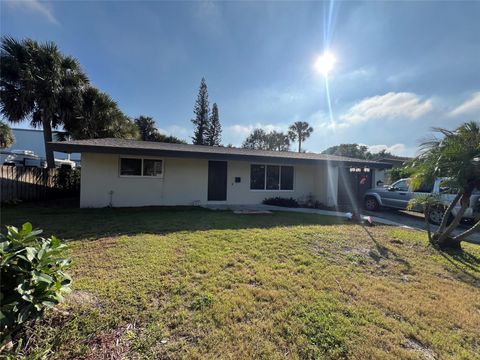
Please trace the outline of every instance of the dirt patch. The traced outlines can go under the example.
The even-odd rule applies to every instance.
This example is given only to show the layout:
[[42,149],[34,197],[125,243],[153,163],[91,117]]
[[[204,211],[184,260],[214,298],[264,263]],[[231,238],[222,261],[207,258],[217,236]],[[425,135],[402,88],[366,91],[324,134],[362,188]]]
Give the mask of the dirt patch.
[[138,359],[134,355],[130,353],[130,339],[135,336],[137,329],[135,324],[128,324],[127,326],[114,330],[103,332],[88,341],[87,344],[89,346],[90,350],[85,359],[92,360],[109,360],[132,359]]
[[412,337],[407,340],[405,347],[419,354],[423,359],[428,360],[436,360],[437,358],[434,353],[432,349],[431,349],[427,346],[423,344],[415,338]]
[[71,293],[66,299],[66,305],[76,308],[84,306],[98,307],[102,306],[101,300],[94,294],[90,292],[82,290],[78,290]]

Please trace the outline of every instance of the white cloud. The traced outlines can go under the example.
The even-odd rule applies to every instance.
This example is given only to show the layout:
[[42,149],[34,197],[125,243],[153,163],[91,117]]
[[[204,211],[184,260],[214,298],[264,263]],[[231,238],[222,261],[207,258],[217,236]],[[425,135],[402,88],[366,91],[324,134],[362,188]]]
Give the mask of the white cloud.
[[191,129],[187,129],[187,128],[176,125],[172,125],[165,128],[159,128],[160,133],[174,136],[187,141],[187,143],[190,139],[191,134],[192,136],[193,130]]
[[54,15],[52,7],[50,4],[36,0],[10,0],[5,3],[12,8],[18,8],[37,13],[42,15],[50,22],[58,25],[59,22]]
[[433,109],[432,100],[423,100],[414,93],[399,93],[391,92],[384,95],[375,96],[364,99],[356,104],[345,114],[341,116],[341,120],[348,123],[356,124],[366,122],[370,120],[385,119],[396,119],[400,118],[409,119],[416,119],[430,112]]
[[375,153],[377,153],[383,150],[384,150],[391,153],[395,155],[405,155],[407,152],[407,148],[404,144],[400,143],[389,146],[383,144],[371,145],[367,145],[370,152]]
[[466,114],[472,114],[475,112],[480,113],[480,92],[475,92],[477,93],[473,93],[471,97],[466,101],[451,111],[449,113],[450,116],[456,116]]

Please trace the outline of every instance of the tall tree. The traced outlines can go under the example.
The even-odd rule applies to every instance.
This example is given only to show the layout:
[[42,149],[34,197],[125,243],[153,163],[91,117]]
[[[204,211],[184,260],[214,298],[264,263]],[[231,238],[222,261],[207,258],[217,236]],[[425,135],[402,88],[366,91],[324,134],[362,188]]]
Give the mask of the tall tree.
[[301,152],[301,148],[302,142],[304,142],[310,136],[313,131],[313,129],[307,122],[297,121],[289,127],[289,131],[288,134],[291,140],[294,141],[298,141],[298,152]]
[[17,40],[11,37],[3,37],[1,42],[0,57],[0,111],[5,118],[14,123],[29,119],[32,127],[43,127],[47,166],[51,168],[55,166],[53,152],[47,147],[47,143],[52,141],[52,129],[62,125],[66,119],[74,116],[74,108],[80,99],[82,87],[88,83],[88,78],[83,72],[78,61],[72,57],[63,55],[54,43],[48,42],[41,44],[31,39]]
[[119,109],[117,104],[110,96],[91,86],[87,86],[82,92],[81,101],[75,108],[75,117],[70,118],[64,122],[64,128],[67,135],[75,139],[80,139],[103,138],[107,137],[137,139],[139,136],[137,126]]
[[206,144],[212,146],[219,146],[221,142],[221,136],[222,130],[219,115],[218,107],[216,103],[213,103],[212,109],[207,130],[206,135]]
[[15,140],[11,129],[6,123],[0,121],[0,148],[5,148],[9,147],[13,144]]
[[[471,228],[455,236],[451,235],[459,224],[464,214],[470,205],[470,198],[475,189],[480,190],[480,122],[470,122],[461,125],[453,131],[441,128],[434,128],[436,132],[440,133],[440,138],[435,137],[421,144],[421,153],[412,162],[412,169],[413,173],[412,182],[413,186],[417,187],[424,183],[432,182],[435,178],[442,177],[447,178],[451,189],[458,189],[457,195],[447,208],[443,215],[443,219],[440,225],[433,234],[428,232],[429,238],[433,245],[443,248],[459,248],[462,241],[471,234],[480,230],[480,221],[476,222]],[[444,205],[433,196],[420,198],[414,198],[409,205],[423,204],[425,211],[425,217],[428,218],[429,212],[436,207]],[[460,208],[450,224],[448,223],[452,210],[460,202]]]
[[254,129],[252,133],[245,140],[242,145],[243,148],[255,149],[260,150],[287,151],[288,151],[290,146],[290,141],[288,135],[281,132],[274,131],[267,133],[262,129]]
[[140,117],[134,119],[134,121],[139,130],[140,136],[140,140],[147,141],[157,141],[159,134],[159,132],[155,125],[156,125],[154,120],[152,117],[144,116],[138,116]]
[[209,125],[209,109],[208,90],[205,78],[202,78],[200,85],[198,94],[194,109],[195,118],[191,120],[195,126],[194,132],[194,136],[192,138],[193,144],[200,145],[206,145],[206,135]]

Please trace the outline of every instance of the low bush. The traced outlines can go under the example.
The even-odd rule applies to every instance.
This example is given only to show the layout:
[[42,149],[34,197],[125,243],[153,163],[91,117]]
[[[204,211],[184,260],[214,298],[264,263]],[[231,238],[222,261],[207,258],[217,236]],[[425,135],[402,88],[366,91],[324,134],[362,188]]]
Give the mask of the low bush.
[[264,199],[262,203],[268,205],[297,208],[299,205],[298,201],[292,198],[272,197],[273,198],[268,198]]
[[64,271],[70,264],[70,259],[62,257],[62,253],[66,246],[57,237],[44,238],[38,237],[43,230],[33,230],[31,223],[25,223],[20,230],[13,226],[7,226],[7,235],[0,234],[0,275],[1,279],[0,290],[0,346],[6,343],[13,332],[20,330],[21,326],[29,320],[42,318],[46,308],[50,308],[61,302],[64,294],[70,291],[71,278]]

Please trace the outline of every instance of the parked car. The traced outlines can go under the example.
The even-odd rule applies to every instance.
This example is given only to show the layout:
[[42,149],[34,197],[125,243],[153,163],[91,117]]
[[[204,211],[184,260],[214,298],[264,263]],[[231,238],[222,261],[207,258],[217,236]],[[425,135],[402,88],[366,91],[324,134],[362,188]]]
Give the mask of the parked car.
[[[401,179],[389,186],[371,189],[366,192],[364,198],[364,206],[366,210],[375,211],[383,207],[398,209],[406,209],[410,200],[414,197],[420,195],[432,194],[437,195],[441,201],[446,206],[436,208],[431,211],[428,219],[431,223],[438,224],[442,221],[445,208],[452,202],[456,195],[457,191],[448,186],[448,179],[440,178],[435,181],[433,185],[421,187],[419,189],[413,190],[410,183],[410,179]],[[480,220],[480,191],[476,190],[471,197],[470,201],[470,205],[463,216],[463,220]],[[452,215],[456,216],[461,207],[458,203],[452,211]],[[416,209],[416,211],[421,211],[421,209]]]

